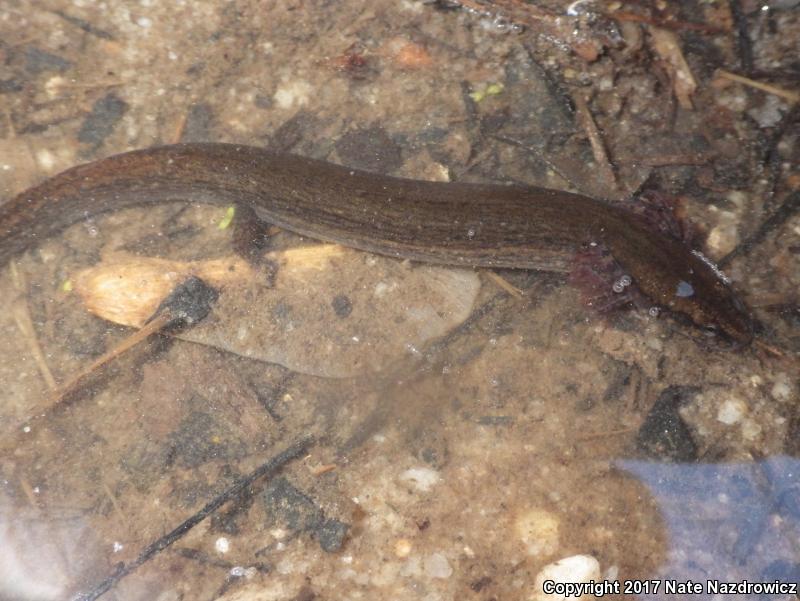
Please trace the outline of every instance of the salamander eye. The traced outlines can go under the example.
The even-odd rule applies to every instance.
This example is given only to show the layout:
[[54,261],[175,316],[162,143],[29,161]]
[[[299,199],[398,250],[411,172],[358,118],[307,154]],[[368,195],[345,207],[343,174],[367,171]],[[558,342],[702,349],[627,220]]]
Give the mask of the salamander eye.
[[710,324],[702,326],[702,331],[705,335],[710,337],[715,336],[719,333],[719,329],[717,325]]

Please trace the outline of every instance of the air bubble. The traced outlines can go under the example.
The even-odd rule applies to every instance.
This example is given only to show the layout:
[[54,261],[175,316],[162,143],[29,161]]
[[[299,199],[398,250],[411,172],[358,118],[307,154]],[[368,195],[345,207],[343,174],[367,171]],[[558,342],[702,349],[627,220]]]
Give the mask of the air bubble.
[[622,275],[618,280],[613,283],[612,288],[613,292],[618,293],[622,293],[627,287],[631,285],[633,279],[628,275]]

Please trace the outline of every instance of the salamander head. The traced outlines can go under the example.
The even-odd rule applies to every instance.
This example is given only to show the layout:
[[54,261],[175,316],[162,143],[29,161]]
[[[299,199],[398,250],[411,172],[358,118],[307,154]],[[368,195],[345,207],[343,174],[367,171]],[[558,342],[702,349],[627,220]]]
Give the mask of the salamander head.
[[738,348],[749,345],[753,338],[754,324],[752,317],[731,287],[729,281],[716,265],[698,251],[689,251],[684,269],[672,272],[659,296],[664,307],[675,313],[686,315],[707,337],[714,337],[714,342],[730,348]]

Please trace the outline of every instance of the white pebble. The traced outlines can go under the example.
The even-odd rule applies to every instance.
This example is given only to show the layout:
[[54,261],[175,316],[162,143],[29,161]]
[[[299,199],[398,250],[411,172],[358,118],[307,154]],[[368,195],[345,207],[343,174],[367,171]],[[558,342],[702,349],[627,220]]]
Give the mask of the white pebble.
[[535,591],[532,599],[536,601],[566,601],[566,597],[555,593],[547,594],[543,592],[544,582],[550,580],[556,583],[580,583],[599,580],[601,575],[599,563],[594,557],[587,555],[576,555],[567,557],[545,566],[535,577]]
[[56,163],[56,157],[52,153],[45,149],[39,151],[36,155],[36,161],[38,166],[45,172],[51,171],[54,167]]
[[275,565],[277,573],[284,575],[293,573],[295,566],[293,561],[289,559],[283,559]]
[[719,407],[717,415],[717,420],[727,425],[732,425],[740,421],[745,413],[747,412],[747,405],[739,399],[728,399]]
[[411,483],[416,489],[422,492],[428,492],[433,486],[439,482],[440,478],[439,473],[435,470],[425,467],[420,467],[416,468],[411,468],[406,470],[400,474],[399,478],[404,481]]
[[405,558],[409,556],[411,552],[413,547],[411,542],[407,539],[399,539],[395,542],[394,549],[395,555],[399,558]]
[[758,439],[762,433],[762,429],[761,425],[757,422],[751,419],[745,419],[741,425],[741,429],[743,437],[747,440],[752,441]]
[[792,395],[792,389],[784,374],[780,374],[779,378],[772,387],[770,393],[773,398],[779,401],[788,401]]
[[312,85],[304,81],[293,81],[285,84],[278,88],[273,97],[278,107],[285,109],[301,106],[308,104],[309,98],[313,91]]
[[452,575],[453,570],[445,556],[439,553],[434,553],[425,558],[424,563],[424,569],[426,574],[432,578],[446,579]]
[[215,549],[218,553],[222,554],[227,553],[230,549],[230,544],[229,540],[225,537],[219,537],[215,542]]

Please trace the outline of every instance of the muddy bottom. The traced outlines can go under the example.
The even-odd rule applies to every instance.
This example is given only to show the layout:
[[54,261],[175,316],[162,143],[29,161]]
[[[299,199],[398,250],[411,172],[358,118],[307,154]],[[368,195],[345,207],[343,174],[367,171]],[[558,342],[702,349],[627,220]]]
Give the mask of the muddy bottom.
[[[727,351],[679,319],[635,310],[595,311],[565,273],[452,269],[383,257],[313,240],[244,220],[241,208],[173,202],[88,216],[7,264],[0,277],[0,599],[183,599],[245,601],[334,599],[527,600],[564,599],[544,582],[595,584],[578,591],[612,598],[791,599],[800,575],[797,354],[798,221],[796,51],[800,20],[790,4],[693,3],[667,8],[540,3],[340,2],[132,3],[11,2],[0,6],[0,189],[4,200],[66,167],[137,147],[184,141],[233,141],[330,160],[356,168],[426,180],[503,181],[568,189],[619,203],[654,189],[675,200],[678,224],[694,223],[691,243],[719,261],[758,321],[758,345]],[[214,287],[209,313],[191,327],[161,328],[126,348],[171,292],[192,275]],[[240,233],[247,226],[269,242],[242,254]]]

